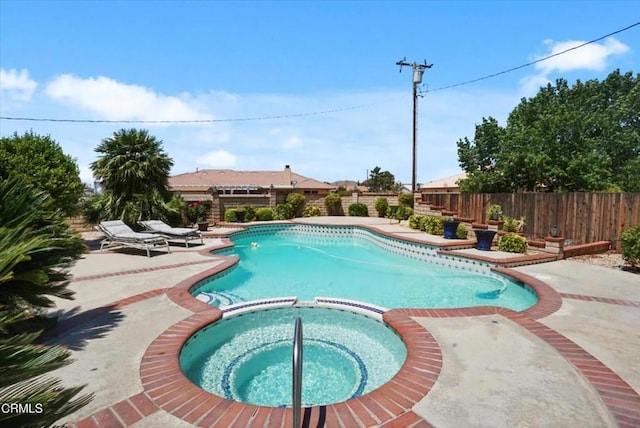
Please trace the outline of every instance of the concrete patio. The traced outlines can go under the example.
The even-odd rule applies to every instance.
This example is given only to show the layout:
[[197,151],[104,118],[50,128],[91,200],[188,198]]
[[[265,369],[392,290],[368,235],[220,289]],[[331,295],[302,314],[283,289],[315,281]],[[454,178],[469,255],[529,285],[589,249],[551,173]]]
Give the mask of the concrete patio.
[[[524,426],[547,427],[638,427],[640,418],[640,278],[633,274],[566,260],[517,267],[512,270],[548,284],[559,301],[546,312],[519,313],[497,308],[391,310],[384,317],[416,350],[411,350],[407,371],[376,392],[342,404],[309,411],[309,427],[323,419],[327,427],[381,426],[392,427],[503,427]],[[52,373],[69,386],[87,384],[86,391],[95,393],[93,402],[62,422],[78,427],[87,427],[290,426],[290,411],[245,406],[219,399],[188,385],[175,370],[176,362],[165,356],[177,349],[184,338],[176,337],[220,314],[177,295],[175,286],[195,275],[203,276],[228,264],[223,257],[211,256],[208,251],[226,244],[221,237],[232,230],[218,229],[205,239],[205,245],[186,248],[173,245],[171,255],[159,250],[149,259],[142,252],[92,251],[75,265],[70,288],[77,293],[74,301],[59,300],[57,310],[63,320],[49,342],[68,346],[76,362]],[[330,224],[366,223],[391,236],[403,236],[410,232],[386,219],[322,218]]]

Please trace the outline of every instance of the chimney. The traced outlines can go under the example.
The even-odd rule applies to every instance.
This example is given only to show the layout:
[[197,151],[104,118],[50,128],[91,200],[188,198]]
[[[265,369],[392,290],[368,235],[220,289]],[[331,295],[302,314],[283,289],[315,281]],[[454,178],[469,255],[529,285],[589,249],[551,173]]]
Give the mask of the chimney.
[[286,182],[282,184],[287,185],[291,185],[292,183],[292,175],[290,165],[285,165],[284,173],[285,177],[284,177]]

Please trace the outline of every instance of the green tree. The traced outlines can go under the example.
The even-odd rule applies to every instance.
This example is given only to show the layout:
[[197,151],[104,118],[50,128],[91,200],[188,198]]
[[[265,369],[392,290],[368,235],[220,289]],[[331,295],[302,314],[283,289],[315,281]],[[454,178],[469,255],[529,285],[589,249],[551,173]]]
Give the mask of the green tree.
[[377,166],[370,171],[369,178],[363,182],[363,185],[367,186],[369,192],[398,192],[402,186],[400,183],[396,183],[394,175],[388,171],[382,171],[380,167]]
[[78,202],[84,191],[84,186],[79,176],[79,169],[74,159],[64,153],[58,143],[49,136],[43,136],[36,134],[32,131],[28,131],[19,136],[16,131],[11,137],[4,137],[0,139],[0,178],[7,178],[12,175],[24,177],[26,182],[34,184],[38,188],[47,192],[52,196],[50,200],[54,207],[62,209],[66,215],[72,215],[78,212]]
[[536,96],[522,100],[509,116],[506,128],[501,128],[494,119],[490,118],[477,125],[474,142],[465,138],[457,141],[460,166],[468,173],[469,178],[460,182],[462,192],[499,192],[544,190],[549,191],[607,191],[611,190],[640,191],[640,88],[640,75],[621,74],[617,69],[601,82],[595,79],[569,86],[566,80],[561,79],[540,89]]
[[498,123],[496,119],[482,117],[482,124],[477,124],[475,128],[475,136],[472,142],[466,137],[457,142],[460,166],[468,174],[468,178],[459,183],[461,192],[497,192],[502,190],[506,184],[503,175],[499,173],[497,165],[503,143],[505,131]]
[[119,218],[132,224],[141,219],[153,219],[168,220],[175,214],[171,207],[176,204],[169,203],[171,196],[168,190],[168,176],[174,161],[163,151],[162,141],[150,136],[146,130],[122,129],[102,141],[94,150],[101,155],[90,166],[97,180],[101,182],[104,192],[89,204],[94,207],[94,211],[102,214],[100,219],[110,219]]

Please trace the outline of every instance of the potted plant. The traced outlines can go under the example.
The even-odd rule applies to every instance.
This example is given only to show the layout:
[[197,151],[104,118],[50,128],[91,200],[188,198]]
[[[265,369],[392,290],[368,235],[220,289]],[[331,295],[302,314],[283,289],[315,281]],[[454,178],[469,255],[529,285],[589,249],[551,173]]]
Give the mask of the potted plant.
[[496,221],[500,220],[503,214],[502,211],[501,206],[497,204],[492,204],[489,208],[487,213],[488,215],[488,220],[492,220]]
[[457,221],[449,217],[445,217],[443,221],[443,235],[445,239],[456,239],[457,228],[461,221]]
[[197,224],[199,230],[204,231],[208,230],[208,222],[207,220],[210,214],[211,210],[211,201],[206,200],[204,201],[195,201],[189,202],[185,213],[188,220],[193,224]]
[[245,208],[237,208],[235,209],[237,221],[239,223],[244,223],[245,219],[245,212],[246,214]]
[[483,251],[490,251],[493,240],[495,235],[498,232],[494,230],[482,229],[474,229],[477,241],[476,248]]

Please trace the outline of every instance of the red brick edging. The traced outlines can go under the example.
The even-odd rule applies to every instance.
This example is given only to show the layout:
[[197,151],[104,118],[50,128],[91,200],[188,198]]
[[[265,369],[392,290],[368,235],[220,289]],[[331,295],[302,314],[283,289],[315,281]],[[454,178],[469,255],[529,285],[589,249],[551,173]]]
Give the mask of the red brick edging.
[[[241,427],[260,426],[266,421],[269,427],[287,427],[291,425],[292,410],[257,406],[231,401],[204,391],[189,381],[180,370],[178,360],[183,344],[190,336],[203,327],[218,320],[223,315],[219,309],[214,308],[194,315],[172,326],[158,337],[149,347],[142,360],[140,374],[145,394],[161,409],[197,426]],[[399,372],[387,383],[374,391],[346,402],[306,409],[312,427],[321,416],[327,426],[375,426],[385,424],[410,411],[412,407],[428,393],[438,378],[442,363],[440,348],[431,334],[408,316],[398,311],[390,311],[384,314],[384,320],[401,335],[407,347],[407,357]],[[415,427],[430,426],[416,416],[407,415],[403,417],[412,420]]]
[[[413,406],[427,395],[437,380],[442,366],[442,353],[432,334],[410,317],[450,317],[487,315],[494,314],[504,316],[534,334],[556,350],[592,384],[618,425],[622,427],[640,426],[640,397],[626,382],[593,356],[566,337],[535,320],[553,314],[562,304],[562,297],[640,307],[640,302],[559,293],[543,282],[523,273],[504,268],[493,267],[493,271],[507,275],[528,285],[538,294],[539,300],[537,304],[521,313],[498,307],[480,307],[456,309],[395,309],[385,313],[382,318],[399,333],[407,347],[407,359],[398,373],[388,382],[379,388],[362,396],[342,403],[305,409],[305,419],[314,427],[322,420],[327,427],[342,426],[426,427],[431,426],[412,410]],[[192,316],[172,326],[155,339],[144,354],[140,368],[140,378],[145,391],[108,407],[77,423],[75,427],[128,426],[161,409],[187,422],[201,426],[245,427],[253,426],[288,427],[292,422],[292,410],[257,406],[227,400],[200,389],[186,378],[179,367],[179,353],[186,340],[199,329],[222,318],[222,311],[192,297],[188,290],[196,283],[237,263],[236,258],[227,258],[225,262],[189,278],[172,288],[155,290],[124,299],[99,309],[119,308],[164,293],[174,302],[194,312]],[[70,319],[66,329],[75,326],[71,320],[82,321],[81,315]],[[134,273],[158,270],[168,267],[160,267],[128,272]]]

